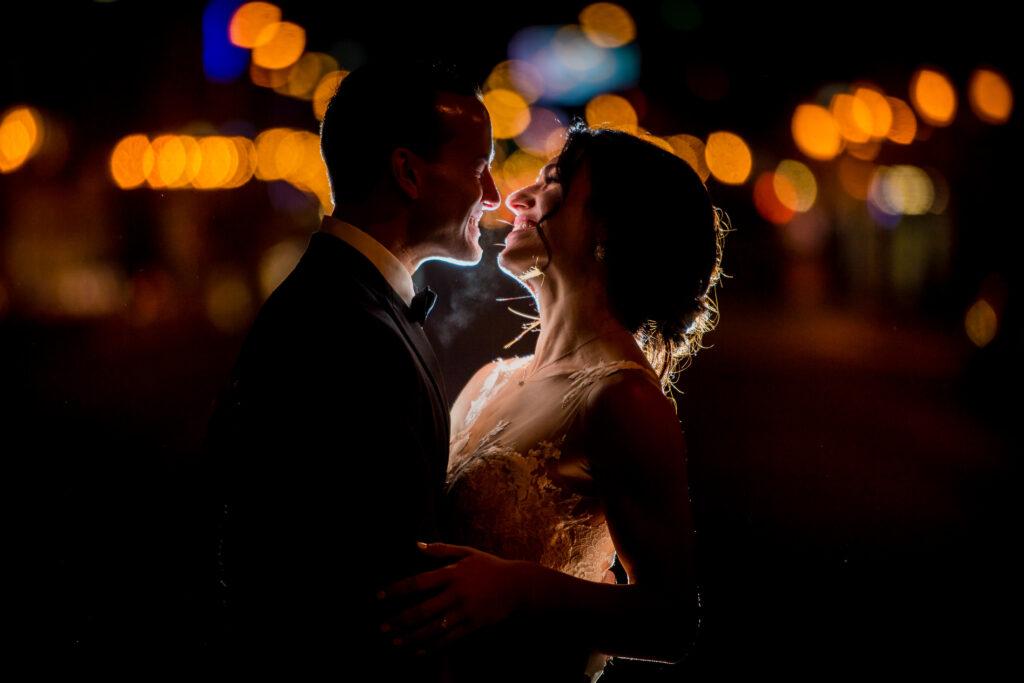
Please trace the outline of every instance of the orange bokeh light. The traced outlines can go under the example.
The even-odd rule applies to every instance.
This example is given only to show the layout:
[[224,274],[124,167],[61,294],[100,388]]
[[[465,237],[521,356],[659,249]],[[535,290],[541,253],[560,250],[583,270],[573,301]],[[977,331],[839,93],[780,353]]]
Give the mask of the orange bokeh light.
[[586,104],[585,113],[587,123],[591,128],[610,127],[629,129],[628,127],[636,127],[638,123],[638,116],[631,103],[623,97],[612,94],[602,94],[593,98]]
[[849,94],[842,93],[834,96],[830,104],[830,110],[841,136],[850,142],[859,143],[867,142],[871,138],[873,127],[873,118],[867,105],[861,100]]
[[[795,212],[783,204],[778,197],[776,187],[785,188],[788,183],[785,179],[778,179],[773,172],[765,172],[760,174],[754,184],[753,197],[755,208],[764,219],[776,225],[782,225],[790,221],[793,217]],[[792,188],[788,189],[792,194]]]
[[935,126],[946,126],[951,123],[955,115],[957,107],[956,94],[950,81],[945,75],[935,70],[925,68],[917,70],[911,79],[910,92],[910,99],[920,116],[928,123]]
[[483,85],[483,92],[502,89],[516,92],[528,103],[534,103],[544,92],[545,85],[543,77],[536,67],[527,62],[518,60],[509,60],[500,63],[493,69]]
[[313,93],[312,102],[315,118],[322,122],[329,102],[337,90],[340,84],[349,73],[348,71],[342,70],[328,72],[320,79]]
[[892,125],[893,116],[891,107],[884,94],[873,87],[862,86],[856,88],[853,94],[854,98],[865,106],[870,114],[871,122],[870,134],[872,138],[877,139],[885,138]]
[[705,148],[705,160],[712,174],[721,182],[728,184],[739,185],[746,181],[752,168],[752,157],[749,147],[740,137],[732,133],[720,131],[711,134],[708,138]]
[[977,69],[972,73],[968,87],[970,106],[979,119],[990,124],[999,125],[1008,122],[1013,108],[1013,92],[1008,82],[1000,73],[987,69]]
[[843,144],[838,125],[829,111],[820,105],[810,104],[800,104],[795,110],[791,124],[791,128],[794,141],[802,153],[811,158],[819,160],[829,160],[835,158],[842,150]]
[[917,130],[917,123],[915,115],[909,105],[901,99],[890,97],[886,98],[892,112],[892,124],[886,136],[888,140],[900,144],[910,144],[916,138]]
[[252,49],[252,63],[267,69],[284,69],[294,64],[302,54],[306,43],[306,37],[305,30],[299,25],[289,22],[276,22],[262,28],[257,39],[258,45]]
[[493,137],[497,139],[505,139],[514,137],[526,130],[530,123],[531,117],[526,101],[517,93],[511,90],[501,89],[496,89],[486,92],[483,96],[483,103],[489,114],[491,121]]
[[579,14],[581,29],[588,39],[596,45],[607,48],[615,48],[627,44],[636,38],[636,24],[629,12],[619,5],[608,2],[598,2],[585,7]]
[[42,120],[39,114],[34,108],[22,106],[11,109],[5,113],[0,123],[0,172],[5,173],[11,172],[21,166],[39,150],[42,144],[43,132]]
[[230,42],[239,47],[252,49],[265,43],[261,41],[269,41],[272,36],[265,33],[264,29],[280,21],[282,14],[280,9],[271,3],[263,2],[249,2],[242,5],[234,12],[229,23],[228,34]]
[[122,189],[129,189],[143,185],[152,171],[155,157],[147,136],[139,134],[125,137],[116,145],[111,155],[110,164],[110,171],[115,183]]

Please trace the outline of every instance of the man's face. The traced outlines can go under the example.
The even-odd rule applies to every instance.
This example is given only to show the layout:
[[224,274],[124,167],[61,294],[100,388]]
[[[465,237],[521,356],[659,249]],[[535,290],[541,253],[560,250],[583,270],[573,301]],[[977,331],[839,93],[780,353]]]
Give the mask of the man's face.
[[425,163],[423,202],[420,207],[422,244],[425,258],[437,258],[461,264],[476,264],[481,257],[479,220],[483,212],[498,209],[501,199],[489,170],[492,153],[491,128],[488,113],[476,97],[442,93],[437,100],[437,107],[448,131],[454,131],[454,136],[443,144],[438,160]]

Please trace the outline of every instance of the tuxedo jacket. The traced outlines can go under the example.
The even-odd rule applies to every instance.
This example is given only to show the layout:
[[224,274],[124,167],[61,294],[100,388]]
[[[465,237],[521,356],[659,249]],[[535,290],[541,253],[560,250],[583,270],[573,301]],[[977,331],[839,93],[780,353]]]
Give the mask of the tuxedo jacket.
[[377,269],[361,253],[335,236],[316,232],[295,270],[266,301],[243,345],[229,388],[219,396],[208,430],[208,447],[219,466],[224,512],[220,559],[228,646],[264,651],[297,650],[339,656],[353,655],[367,663],[377,658],[387,667],[394,657],[379,627],[391,605],[375,597],[383,587],[399,579],[437,566],[417,549],[416,542],[438,540],[438,515],[448,460],[449,428],[448,404],[436,358],[419,322]]

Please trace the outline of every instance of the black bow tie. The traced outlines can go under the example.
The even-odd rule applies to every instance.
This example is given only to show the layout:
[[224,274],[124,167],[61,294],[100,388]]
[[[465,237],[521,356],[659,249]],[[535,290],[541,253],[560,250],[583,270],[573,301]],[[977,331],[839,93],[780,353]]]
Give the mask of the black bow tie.
[[437,294],[427,286],[425,289],[415,294],[410,304],[409,311],[409,316],[412,321],[423,324],[433,307],[437,298]]

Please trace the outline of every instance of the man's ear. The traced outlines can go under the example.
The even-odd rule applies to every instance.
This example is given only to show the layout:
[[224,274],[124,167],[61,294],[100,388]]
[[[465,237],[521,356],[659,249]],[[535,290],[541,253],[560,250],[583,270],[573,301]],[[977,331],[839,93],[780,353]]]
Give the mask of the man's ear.
[[423,177],[420,157],[407,148],[397,148],[392,151],[390,159],[390,166],[393,178],[400,190],[411,199],[419,199],[423,190],[422,184]]

